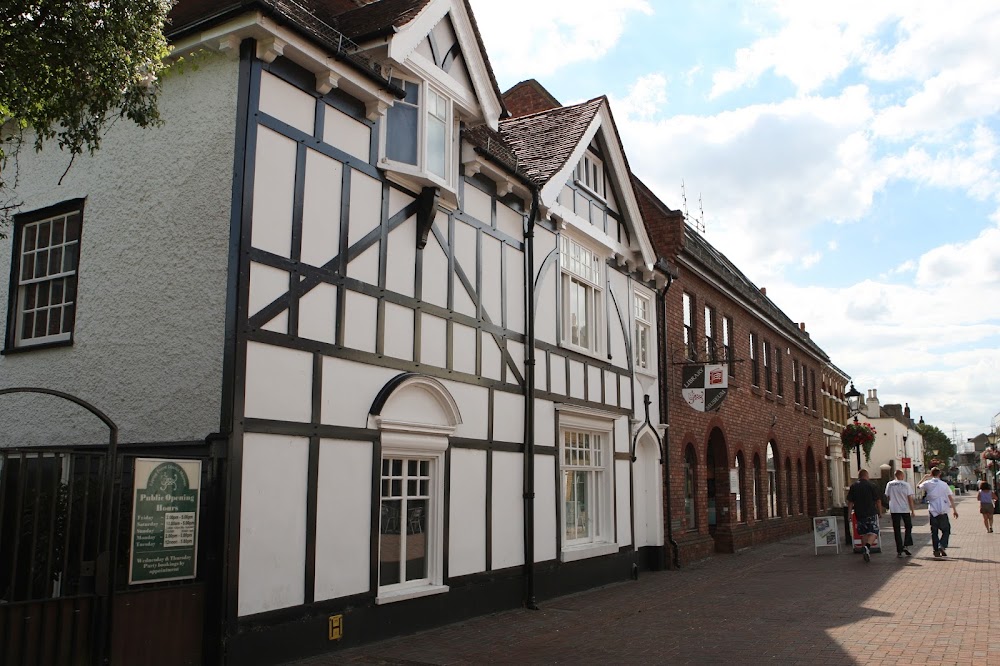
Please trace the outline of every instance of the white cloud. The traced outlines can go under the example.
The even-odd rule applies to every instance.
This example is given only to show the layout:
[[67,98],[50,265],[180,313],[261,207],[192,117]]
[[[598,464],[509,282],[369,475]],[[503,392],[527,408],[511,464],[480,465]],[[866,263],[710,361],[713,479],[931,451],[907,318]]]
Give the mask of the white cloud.
[[[895,282],[867,280],[841,288],[805,286],[778,281],[768,285],[768,295],[797,320],[805,321],[812,337],[838,366],[851,373],[858,388],[878,388],[881,402],[908,402],[915,411],[950,434],[952,420],[957,420],[956,427],[976,435],[984,425],[969,420],[968,414],[992,414],[997,411],[996,395],[1000,394],[1000,245],[1000,229],[989,228],[968,242],[942,245],[894,268]],[[898,283],[899,276],[911,276],[912,282]]]
[[834,98],[807,97],[748,107],[711,116],[679,116],[649,121],[626,112],[628,104],[612,104],[632,168],[670,207],[681,207],[679,184],[684,179],[691,202],[703,193],[708,238],[739,265],[754,266],[753,274],[763,279],[779,274],[783,266],[810,264],[816,251],[804,238],[807,231],[826,220],[854,220],[868,210],[875,190],[882,186],[884,176],[875,164],[864,130],[872,116],[865,87],[853,87]]
[[870,3],[860,0],[834,2],[802,2],[794,0],[769,0],[761,3],[762,7],[771,9],[782,27],[773,34],[764,36],[749,46],[736,51],[734,68],[715,72],[712,98],[754,83],[768,70],[793,82],[801,93],[810,93],[828,81],[835,79],[853,63],[867,57],[871,48],[869,40],[891,17],[891,8],[899,3],[891,2]]
[[647,120],[662,111],[667,101],[666,89],[667,85],[667,79],[662,73],[652,73],[639,78],[629,88],[628,96],[620,100],[611,98],[612,111],[618,116]]
[[501,3],[494,0],[472,0],[473,9],[498,78],[520,80],[527,77],[545,77],[572,63],[598,60],[617,44],[628,20],[636,14],[647,15],[654,13],[648,0],[620,0],[610,3],[597,0],[510,0]]

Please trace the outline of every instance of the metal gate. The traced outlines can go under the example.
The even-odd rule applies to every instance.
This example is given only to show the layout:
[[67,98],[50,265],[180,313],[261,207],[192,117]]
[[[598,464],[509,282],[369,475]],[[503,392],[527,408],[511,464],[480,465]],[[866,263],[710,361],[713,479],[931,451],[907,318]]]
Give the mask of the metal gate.
[[[224,465],[207,444],[161,447],[122,447],[115,458],[113,505],[107,506],[106,450],[40,448],[0,449],[0,664],[63,664],[192,665],[216,661],[219,629],[220,540],[223,518],[219,510],[219,492]],[[136,459],[144,457],[201,460],[202,468],[197,578],[190,580],[129,586],[128,572],[132,515],[133,471]],[[103,527],[111,518],[110,548],[103,548]]]
[[[224,517],[221,490],[225,472],[225,439],[218,437],[201,442],[117,446],[118,427],[104,413],[77,397],[53,390],[37,388],[0,389],[0,393],[43,393],[81,405],[109,427],[109,443],[100,446],[0,448],[0,664],[104,665],[154,666],[210,663],[218,661],[221,624],[221,539]],[[129,572],[135,463],[140,458],[201,461],[196,577],[130,586]]]
[[0,451],[0,662],[7,664],[94,664],[102,646],[95,639],[107,630],[102,621],[108,608],[107,594],[100,594],[106,580],[108,552],[100,546],[108,509],[105,491],[107,452],[76,452],[34,448]]

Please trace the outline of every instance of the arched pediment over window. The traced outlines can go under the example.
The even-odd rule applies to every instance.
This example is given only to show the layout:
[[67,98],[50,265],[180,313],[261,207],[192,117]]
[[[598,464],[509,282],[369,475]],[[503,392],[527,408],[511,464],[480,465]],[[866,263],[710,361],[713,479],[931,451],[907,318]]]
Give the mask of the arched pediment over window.
[[414,373],[404,373],[390,380],[381,390],[373,403],[369,417],[369,426],[382,429],[433,430],[449,432],[462,423],[461,413],[454,398],[441,382],[431,377]]

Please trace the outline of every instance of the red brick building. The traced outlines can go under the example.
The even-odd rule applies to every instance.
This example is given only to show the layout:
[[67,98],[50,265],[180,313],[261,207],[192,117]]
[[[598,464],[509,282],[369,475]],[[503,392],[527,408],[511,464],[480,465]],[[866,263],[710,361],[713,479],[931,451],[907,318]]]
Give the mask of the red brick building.
[[[677,277],[664,296],[665,333],[661,377],[661,404],[667,405],[667,442],[665,514],[668,549],[672,538],[681,563],[778,539],[810,529],[810,517],[828,511],[828,478],[821,384],[829,359],[801,325],[793,322],[734,265],[685,222],[681,212],[669,209],[637,178],[634,184],[656,252],[676,268]],[[695,364],[719,364],[729,380],[725,399],[711,411],[699,411],[682,397],[683,368]]]

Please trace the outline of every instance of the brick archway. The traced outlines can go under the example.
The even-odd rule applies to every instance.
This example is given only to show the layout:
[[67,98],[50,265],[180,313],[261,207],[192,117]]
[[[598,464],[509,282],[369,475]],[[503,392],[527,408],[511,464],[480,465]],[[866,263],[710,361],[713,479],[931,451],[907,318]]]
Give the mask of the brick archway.
[[718,525],[729,524],[732,520],[731,514],[728,464],[729,458],[725,438],[721,430],[716,427],[710,432],[706,448],[706,480],[705,489],[707,500],[708,525],[710,533],[714,536]]

